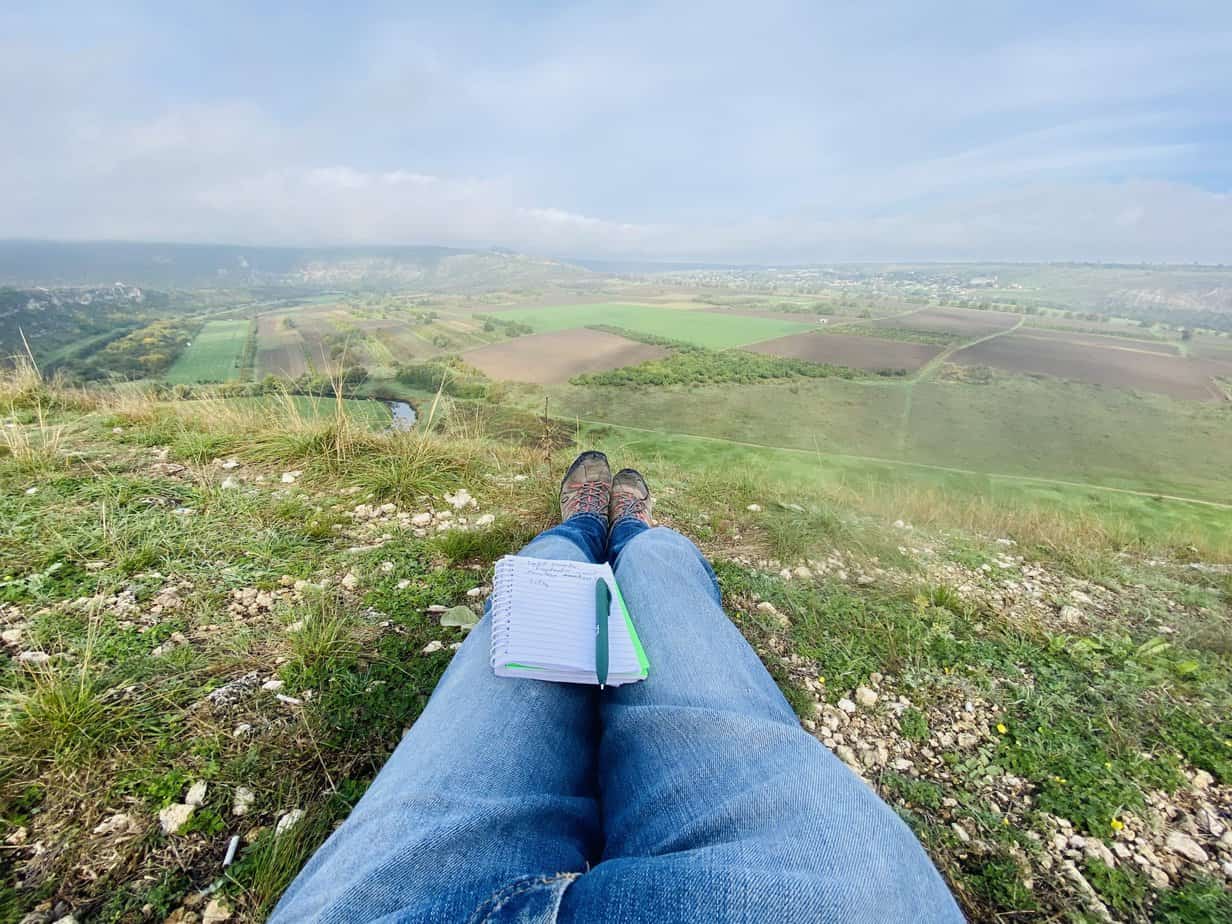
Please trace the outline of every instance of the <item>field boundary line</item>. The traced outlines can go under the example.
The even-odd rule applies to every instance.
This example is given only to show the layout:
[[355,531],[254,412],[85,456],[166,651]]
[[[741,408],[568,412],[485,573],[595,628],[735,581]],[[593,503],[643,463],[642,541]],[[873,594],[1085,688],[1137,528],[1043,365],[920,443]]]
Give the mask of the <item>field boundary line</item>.
[[822,452],[817,450],[778,446],[679,431],[675,432],[618,424],[607,421],[571,416],[567,418],[554,416],[553,420],[574,421],[621,430],[710,442],[817,457],[858,461],[1003,480],[1069,487],[1194,504],[1232,511],[1232,504],[1191,497],[1035,476],[994,473],[904,460],[852,454]]

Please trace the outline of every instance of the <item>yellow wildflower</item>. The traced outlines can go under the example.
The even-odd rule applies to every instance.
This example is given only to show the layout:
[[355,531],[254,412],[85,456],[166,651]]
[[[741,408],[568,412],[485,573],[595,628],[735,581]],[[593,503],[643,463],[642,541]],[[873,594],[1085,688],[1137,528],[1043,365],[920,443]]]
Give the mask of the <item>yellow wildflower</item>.
[[1007,734],[1008,730],[1007,726],[1002,723],[997,723],[996,729],[999,734],[1003,735]]
[[1124,828],[1124,824],[1119,819],[1113,818],[1110,823],[1112,830],[1119,832]]

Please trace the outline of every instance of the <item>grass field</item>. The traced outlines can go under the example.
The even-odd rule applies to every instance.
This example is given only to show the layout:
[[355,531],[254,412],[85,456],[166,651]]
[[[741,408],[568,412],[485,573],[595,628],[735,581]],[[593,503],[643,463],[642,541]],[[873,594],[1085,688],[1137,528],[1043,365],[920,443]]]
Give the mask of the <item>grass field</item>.
[[690,343],[713,349],[729,348],[815,328],[815,323],[790,321],[777,318],[753,317],[704,313],[634,304],[602,303],[592,304],[513,309],[500,312],[500,318],[521,321],[535,328],[536,332],[550,332],[595,325],[605,325]]
[[647,389],[565,386],[550,389],[553,413],[677,433],[718,437],[755,444],[904,461],[1016,476],[1034,476],[1218,500],[1228,497],[1229,479],[1226,460],[1232,457],[1232,405],[1180,401],[1055,380],[1005,377],[982,386],[938,382],[852,381],[835,378],[786,384]]
[[176,360],[167,372],[166,380],[174,384],[190,384],[206,382],[223,382],[236,380],[239,376],[241,359],[249,332],[250,321],[242,319],[209,321]]

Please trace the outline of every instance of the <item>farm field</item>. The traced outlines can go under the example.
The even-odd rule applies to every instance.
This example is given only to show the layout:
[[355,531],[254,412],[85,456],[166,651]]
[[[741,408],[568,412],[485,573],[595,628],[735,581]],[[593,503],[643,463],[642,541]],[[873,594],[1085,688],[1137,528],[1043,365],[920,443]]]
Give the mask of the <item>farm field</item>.
[[1018,373],[1045,375],[1119,389],[1136,389],[1197,401],[1219,400],[1223,397],[1211,381],[1213,366],[1207,363],[1143,350],[1104,346],[1092,346],[1070,340],[1032,335],[1013,334],[989,340],[953,354],[954,362],[965,365],[985,365]]
[[811,313],[800,311],[788,311],[760,310],[752,308],[703,308],[703,313],[731,316],[780,320],[796,323],[807,323],[813,326],[824,324],[828,319]]
[[585,328],[530,335],[468,351],[463,354],[464,361],[494,379],[545,384],[563,383],[579,373],[603,371],[665,357],[670,352],[663,348],[630,340],[610,333]]
[[745,348],[751,351],[781,357],[845,366],[869,371],[916,370],[940,353],[943,349],[936,345],[889,340],[853,334],[826,334],[818,332],[808,332],[757,343]]
[[258,322],[258,347],[256,359],[256,372],[258,379],[270,375],[288,378],[296,378],[308,371],[302,337],[296,328],[288,325],[286,315],[263,315]]
[[183,351],[166,373],[166,381],[175,384],[186,384],[233,381],[239,378],[241,362],[251,323],[246,319],[209,321]]
[[1021,320],[1019,315],[1002,312],[973,310],[957,308],[927,308],[913,313],[869,322],[866,326],[874,328],[889,328],[929,333],[951,334],[969,338],[975,338],[1011,328]]
[[538,332],[548,332],[585,327],[589,325],[606,325],[685,342],[713,349],[723,349],[769,339],[814,328],[814,324],[773,318],[721,315],[693,310],[664,308],[634,304],[601,303],[592,304],[509,310],[500,312],[501,319],[516,320],[528,324]]
[[970,471],[1082,482],[1223,501],[1227,492],[1226,458],[1232,458],[1232,433],[1225,404],[1173,400],[1167,397],[1049,379],[1009,377],[984,385],[878,380],[851,381],[839,379],[747,386],[641,389],[606,387],[556,386],[550,389],[554,411],[562,417],[640,427],[663,432],[713,437],[742,443],[955,468]]
[[1160,340],[1141,340],[1123,336],[1108,335],[1041,329],[1024,329],[1015,332],[1014,336],[1036,340],[1046,343],[1063,343],[1100,349],[1116,349],[1174,357],[1179,356],[1180,352],[1176,343]]

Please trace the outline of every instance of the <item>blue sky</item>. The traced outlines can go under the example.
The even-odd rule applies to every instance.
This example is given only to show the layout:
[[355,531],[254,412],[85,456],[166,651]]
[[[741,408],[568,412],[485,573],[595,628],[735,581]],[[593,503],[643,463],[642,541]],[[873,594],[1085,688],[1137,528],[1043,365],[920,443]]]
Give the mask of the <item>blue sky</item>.
[[390,3],[208,4],[8,4],[0,14],[0,118],[9,129],[0,150],[0,236],[185,240],[294,244],[421,243],[510,247],[542,254],[770,262],[874,260],[1136,260],[1232,262],[1232,5],[1224,0],[1170,3],[763,2],[749,3],[454,3],[437,9]]

